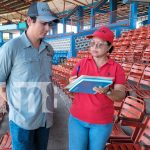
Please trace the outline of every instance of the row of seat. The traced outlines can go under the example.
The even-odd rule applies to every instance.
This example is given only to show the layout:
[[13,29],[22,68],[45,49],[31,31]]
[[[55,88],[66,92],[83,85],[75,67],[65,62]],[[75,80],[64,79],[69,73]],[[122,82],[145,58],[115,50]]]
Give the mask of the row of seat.
[[138,98],[139,97],[145,99],[150,99],[150,65],[147,66],[143,64],[134,63],[133,65],[131,64],[123,63],[122,66],[124,68],[126,75],[126,77],[127,81],[125,87],[126,85],[126,90],[128,93],[128,95],[130,91],[131,92],[135,91]]
[[131,41],[135,40],[150,39],[150,26],[144,26],[137,29],[131,30],[130,30],[126,32],[123,32],[120,38],[115,39],[114,42],[118,41],[122,41],[121,42],[125,40]]
[[[138,96],[138,97],[143,98],[150,98],[150,65],[141,64],[137,63],[126,63],[126,62],[121,64],[123,68],[125,71],[126,79],[127,81],[125,87],[126,85],[126,92],[130,92],[135,91]],[[61,65],[53,66],[52,71],[53,69],[53,82],[58,86],[63,89],[68,83],[69,81],[69,77],[71,76],[71,72],[73,67],[78,59],[74,59],[73,58],[71,63],[70,60],[65,64]],[[66,94],[70,94],[67,90],[66,93]],[[128,94],[129,96],[129,93]]]
[[113,43],[115,49],[110,56],[118,62],[136,62],[141,63],[141,62],[149,64],[150,62],[150,44],[149,46],[150,40],[150,26],[146,26],[133,30],[131,30],[127,32],[123,32],[120,38],[115,39]]
[[[106,145],[106,150],[150,150],[150,116],[145,113],[147,105],[145,99],[150,100],[150,48],[149,44],[150,40],[150,26],[142,27],[138,29],[129,31],[122,34],[122,36],[118,39],[114,40],[115,51],[111,55],[111,57],[121,64],[125,71],[127,81],[126,86],[126,90],[128,94],[134,91],[136,98],[133,99],[136,101],[131,100],[131,96],[129,96],[120,104],[114,102],[117,112],[119,115],[121,110],[125,111],[123,112],[127,114],[133,119],[121,119],[120,125],[124,126],[128,126],[132,129],[132,133],[130,136],[125,134],[118,126],[115,122],[112,134],[109,140],[110,143]],[[122,118],[127,118],[123,113]],[[115,138],[115,134],[119,134]],[[123,106],[125,102],[127,104],[124,106]],[[134,107],[131,109],[132,105]]]
[[128,45],[129,46],[125,45],[127,46],[123,45],[118,47],[115,47],[115,49],[110,55],[110,57],[114,59],[118,62],[133,62],[131,63],[135,62],[149,64],[150,62],[150,45],[138,44],[137,42],[136,45],[132,45],[132,43],[130,46]]

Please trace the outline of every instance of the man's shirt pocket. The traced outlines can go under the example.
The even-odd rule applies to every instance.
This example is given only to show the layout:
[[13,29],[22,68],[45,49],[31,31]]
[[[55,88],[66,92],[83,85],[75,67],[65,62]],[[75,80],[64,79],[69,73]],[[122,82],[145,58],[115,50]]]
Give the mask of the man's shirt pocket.
[[11,75],[14,79],[22,81],[30,81],[28,80],[32,81],[36,75],[39,75],[40,71],[40,59],[35,57],[32,57],[28,58],[20,58],[16,59],[16,61],[12,69]]

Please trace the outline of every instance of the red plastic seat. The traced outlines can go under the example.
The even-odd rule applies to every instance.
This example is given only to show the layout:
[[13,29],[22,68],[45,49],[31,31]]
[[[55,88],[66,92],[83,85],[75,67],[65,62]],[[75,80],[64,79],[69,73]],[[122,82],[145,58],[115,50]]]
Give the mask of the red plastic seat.
[[122,66],[125,72],[126,80],[130,72],[131,68],[133,64],[131,63],[124,62],[123,64],[122,62]]
[[121,143],[118,141],[116,141],[116,143],[106,145],[106,149],[104,150],[150,150],[150,118],[149,116],[145,118],[143,122],[138,124],[138,125],[140,128],[140,129],[135,140],[135,141],[132,142],[134,143]]
[[11,150],[12,148],[11,141],[11,137],[9,132],[8,132],[1,138],[0,143],[0,150]]
[[141,44],[137,44],[137,45],[134,50],[134,62],[139,63],[141,62],[141,58],[143,54],[144,50],[146,47],[145,45]]
[[125,85],[126,89],[126,91],[132,91],[138,89],[135,87],[137,87],[142,77],[145,67],[145,65],[144,64],[134,63],[131,69],[127,79],[133,83],[126,82],[128,83]]
[[[125,139],[130,141],[131,137],[134,139],[136,138],[136,133],[137,135],[138,128],[135,127],[135,122],[141,122],[143,120],[145,113],[145,102],[143,100],[133,97],[129,96],[127,97],[126,97],[119,112],[117,117],[118,117],[117,121],[114,124],[112,132],[109,139],[111,141],[117,139]],[[131,136],[129,136],[122,130],[121,126],[123,125],[127,126],[127,125],[132,127],[132,123],[133,125],[133,130],[134,130]]]
[[143,63],[148,64],[150,63],[150,46],[148,46],[143,53],[142,60]]
[[136,93],[138,97],[145,99],[150,99],[150,65],[146,67],[144,71],[138,87],[137,88]]

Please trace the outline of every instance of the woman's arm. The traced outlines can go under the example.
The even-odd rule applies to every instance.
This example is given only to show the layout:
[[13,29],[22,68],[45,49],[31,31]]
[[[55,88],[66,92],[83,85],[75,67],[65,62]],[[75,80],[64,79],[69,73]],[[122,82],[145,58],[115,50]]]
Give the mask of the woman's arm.
[[115,84],[113,89],[108,88],[110,87],[104,88],[99,88],[95,87],[93,90],[97,92],[97,93],[104,94],[109,97],[112,101],[122,101],[125,97],[126,93],[125,95],[125,86],[121,84]]
[[111,90],[107,92],[106,95],[113,101],[122,101],[125,97],[126,95],[125,90],[125,86],[120,84],[115,84],[114,87],[114,89],[109,89]]

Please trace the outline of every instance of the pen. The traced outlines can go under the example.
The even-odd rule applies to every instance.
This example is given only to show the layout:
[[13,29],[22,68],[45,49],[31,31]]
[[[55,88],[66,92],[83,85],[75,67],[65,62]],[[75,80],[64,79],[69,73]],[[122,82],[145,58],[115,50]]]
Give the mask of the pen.
[[78,66],[77,69],[77,75],[76,73],[77,77],[78,77],[80,69],[80,66]]

